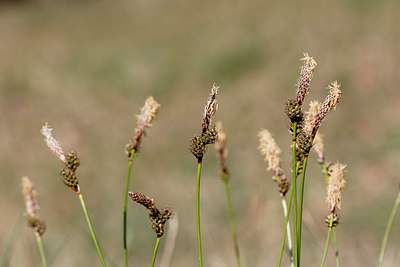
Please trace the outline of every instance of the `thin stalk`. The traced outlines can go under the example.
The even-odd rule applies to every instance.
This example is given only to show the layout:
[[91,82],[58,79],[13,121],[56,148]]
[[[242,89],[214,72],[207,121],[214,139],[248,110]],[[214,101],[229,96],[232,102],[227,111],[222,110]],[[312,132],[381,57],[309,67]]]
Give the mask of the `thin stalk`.
[[[106,265],[102,254],[98,243],[94,232],[92,226],[87,210],[84,202],[82,194],[80,193],[79,192],[78,196],[82,206],[82,208],[84,212],[92,237],[94,243],[98,253],[103,266],[105,267]],[[80,192],[80,189],[78,185],[78,191]]]
[[302,224],[303,204],[304,194],[305,176],[308,159],[308,154],[305,154],[304,157],[301,182],[300,196],[299,211],[298,230],[298,262],[300,265],[301,249],[302,229]]
[[45,254],[43,245],[42,240],[40,235],[36,230],[35,233],[36,238],[40,253],[42,261],[43,267],[47,267],[47,263]]
[[327,253],[329,246],[330,238],[332,229],[333,219],[333,214],[331,214],[329,224],[329,228],[327,236],[325,248],[323,256],[321,263],[321,267],[323,267],[325,262]]
[[154,267],[155,262],[158,249],[160,241],[160,237],[157,237],[157,239],[154,250],[153,255],[151,267]]
[[[287,231],[287,235],[288,247],[289,251],[290,263],[291,267],[294,267],[293,247],[291,239],[290,223],[288,222],[286,226]],[[283,195],[282,197],[282,206],[284,211],[285,219],[288,214],[289,214],[287,206],[286,199]]]
[[124,201],[123,220],[123,236],[124,256],[124,263],[125,267],[129,266],[128,265],[127,246],[127,203],[128,197],[129,185],[131,173],[133,159],[136,155],[136,151],[132,149],[128,164],[128,168],[126,177],[126,181],[124,197]]
[[197,179],[197,183],[196,202],[196,212],[197,230],[198,248],[199,266],[201,267],[203,266],[202,261],[202,257],[201,240],[200,221],[200,184],[201,172],[202,162],[200,159],[198,162]]
[[340,266],[339,257],[339,253],[337,240],[336,233],[336,228],[333,228],[333,232],[334,244],[335,253],[336,263],[336,267],[339,267]]
[[390,215],[388,221],[383,239],[379,256],[378,262],[378,266],[380,267],[382,264],[382,263],[384,256],[388,239],[392,226],[394,219],[400,204],[400,192],[399,192],[392,210]]
[[241,262],[239,248],[236,230],[233,213],[231,199],[230,192],[229,188],[228,181],[224,180],[225,189],[226,193],[227,205],[230,223],[231,230],[234,244],[234,248],[236,257],[237,265],[239,267],[241,267]]
[[297,181],[296,160],[296,142],[297,126],[297,122],[294,122],[293,125],[292,152],[292,159],[293,163],[292,171],[293,177],[292,181],[293,191],[293,207],[294,229],[294,257],[295,267],[299,266],[298,257],[298,243],[297,222],[297,185],[296,187]]
[[[281,246],[280,255],[278,263],[278,267],[282,266],[281,265],[283,253],[285,241],[286,239],[287,229],[291,229],[286,227],[289,225],[289,217],[292,203],[293,193],[294,190],[293,185],[291,187],[289,200],[288,211],[286,215],[285,216],[285,221],[284,232],[282,237]],[[300,162],[298,162],[296,168],[296,172],[297,174],[300,164]]]

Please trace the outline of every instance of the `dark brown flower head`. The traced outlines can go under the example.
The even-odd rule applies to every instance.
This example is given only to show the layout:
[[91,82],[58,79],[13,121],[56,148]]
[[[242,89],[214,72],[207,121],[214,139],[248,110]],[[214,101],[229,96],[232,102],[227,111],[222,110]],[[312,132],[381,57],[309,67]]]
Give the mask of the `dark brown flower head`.
[[314,70],[317,65],[314,59],[311,57],[306,53],[304,53],[304,58],[300,60],[304,60],[304,65],[302,66],[300,76],[297,83],[297,103],[301,106],[303,101],[304,101],[305,96],[308,94],[310,86],[311,78],[312,80]]
[[169,209],[171,208],[166,208],[157,214],[153,214],[152,212],[149,216],[149,219],[152,229],[156,232],[157,236],[157,237],[161,237],[164,233],[164,226],[167,221],[168,220],[172,218],[172,211]]
[[295,100],[291,99],[288,99],[285,106],[285,112],[288,117],[293,124],[295,122],[300,123],[303,119],[303,113],[301,109],[301,105]]
[[157,237],[161,237],[164,233],[164,226],[168,219],[172,218],[172,212],[170,208],[166,208],[160,211],[159,211],[155,205],[154,200],[140,193],[129,192],[130,197],[131,196],[132,200],[140,204],[151,211],[150,215],[149,213],[149,218],[150,224],[153,229],[156,233]]
[[61,176],[64,184],[68,187],[75,191],[75,192],[79,193],[79,187],[78,178],[75,173],[75,172],[69,169],[63,168],[62,169],[60,173]]
[[304,132],[300,132],[296,140],[297,144],[297,146],[304,155],[308,155],[310,150],[312,147],[313,141],[312,137],[307,134]]
[[77,167],[81,166],[80,165],[80,161],[76,153],[77,152],[72,151],[70,152],[69,152],[66,158],[66,164],[65,164],[67,168],[74,172],[76,171]]
[[23,194],[25,198],[26,216],[28,226],[32,228],[41,236],[43,235],[46,229],[46,226],[44,221],[40,219],[37,213],[38,207],[36,195],[36,191],[34,190],[33,185],[28,177],[23,177],[22,180]]
[[218,87],[214,84],[212,88],[204,110],[202,124],[202,132],[200,136],[196,135],[190,140],[190,144],[189,148],[192,154],[200,161],[201,161],[206,151],[206,145],[212,144],[216,142],[218,136],[217,132],[214,127],[209,128],[211,123],[212,117],[216,111],[218,106],[216,98],[218,91]]
[[[325,222],[328,227],[328,228],[335,227],[339,224],[339,220],[340,218],[338,214],[336,213],[330,213],[330,214],[326,216]],[[331,217],[332,216],[333,216],[332,225],[330,225]]]

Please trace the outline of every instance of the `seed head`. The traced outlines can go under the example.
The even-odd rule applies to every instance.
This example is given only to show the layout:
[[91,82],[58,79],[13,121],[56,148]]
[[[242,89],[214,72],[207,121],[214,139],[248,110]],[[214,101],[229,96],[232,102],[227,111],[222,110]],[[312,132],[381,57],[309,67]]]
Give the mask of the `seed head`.
[[304,61],[304,64],[301,69],[300,76],[297,83],[297,101],[300,106],[301,106],[303,101],[304,101],[305,96],[308,94],[310,86],[311,78],[312,80],[314,70],[317,65],[316,61],[306,53],[304,53],[304,58],[300,59]]
[[145,129],[152,126],[152,121],[156,118],[160,104],[157,103],[151,95],[146,100],[144,105],[141,109],[140,115],[136,115],[138,121],[135,136],[130,140],[128,142],[125,146],[125,151],[128,157],[130,157],[132,152],[133,151],[137,152],[139,147],[142,135],[145,134]]
[[53,130],[47,122],[46,123],[42,128],[41,131],[42,134],[45,138],[46,143],[52,152],[56,154],[59,159],[65,164],[67,163],[65,154],[62,149],[61,145],[59,143],[54,137],[52,133],[52,129]]
[[311,101],[309,105],[309,109],[306,113],[303,130],[305,132],[309,135],[313,134],[312,133],[313,126],[316,119],[319,111],[321,107],[321,104],[317,101]]
[[271,134],[268,130],[264,129],[260,131],[258,135],[260,144],[258,148],[260,150],[260,154],[263,156],[265,161],[268,162],[268,166],[267,170],[271,170],[275,173],[281,170],[280,163],[280,158],[281,150],[277,145]]
[[63,168],[61,169],[60,175],[62,178],[63,183],[68,187],[78,193],[79,193],[79,187],[78,178],[75,173],[75,172],[69,169]]
[[129,194],[134,201],[142,205],[151,211],[150,215],[149,213],[149,218],[150,224],[153,229],[156,233],[157,237],[161,237],[164,233],[164,228],[163,228],[166,222],[171,218],[172,218],[172,212],[170,208],[166,208],[160,211],[159,211],[155,205],[154,200],[140,193],[129,192]]
[[303,119],[303,113],[301,109],[301,105],[295,100],[291,99],[288,99],[285,106],[285,112],[289,119],[290,119],[291,123],[298,122],[296,123],[301,123]]
[[339,89],[341,85],[336,82],[338,81],[334,81],[330,86],[328,86],[329,90],[330,90],[321,107],[314,122],[312,133],[312,137],[315,137],[317,131],[323,120],[329,112],[336,108],[336,106],[339,101],[342,94],[341,90]]
[[204,109],[202,127],[202,133],[204,134],[208,129],[212,119],[212,117],[216,112],[218,108],[217,100],[216,99],[219,87],[214,84],[213,84],[211,91]]
[[328,173],[329,175],[329,179],[327,191],[327,198],[326,202],[328,203],[329,207],[331,213],[334,213],[336,210],[341,208],[341,191],[343,191],[345,183],[344,176],[344,170],[346,167],[346,165],[341,163],[337,162],[330,167]]
[[23,194],[25,198],[26,216],[27,220],[29,226],[35,229],[35,230],[40,236],[44,234],[46,227],[44,221],[39,219],[37,212],[38,208],[36,195],[36,191],[34,189],[33,185],[28,177],[22,177],[22,188]]

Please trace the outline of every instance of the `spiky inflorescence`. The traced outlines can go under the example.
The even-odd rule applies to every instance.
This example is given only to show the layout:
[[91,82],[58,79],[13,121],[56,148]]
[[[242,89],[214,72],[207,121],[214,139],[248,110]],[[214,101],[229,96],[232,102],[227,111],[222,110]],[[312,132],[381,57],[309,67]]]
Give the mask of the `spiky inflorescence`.
[[338,162],[330,166],[328,173],[329,173],[329,179],[327,191],[327,198],[326,202],[328,203],[329,207],[331,213],[335,213],[336,210],[341,209],[341,192],[344,188],[345,183],[344,176],[344,170],[347,166]]
[[131,196],[132,200],[142,205],[146,208],[150,210],[149,218],[150,224],[152,228],[156,233],[157,237],[161,237],[164,233],[164,226],[167,221],[171,218],[172,218],[172,212],[170,208],[166,208],[160,211],[159,211],[155,205],[154,200],[140,193],[129,192],[130,197]]
[[190,140],[190,144],[189,148],[192,154],[201,162],[202,158],[206,151],[206,145],[215,143],[218,137],[217,131],[213,128],[210,129],[210,125],[212,120],[212,116],[214,115],[217,110],[218,106],[216,98],[218,91],[219,87],[214,84],[212,88],[205,107],[203,115],[202,126],[202,132],[200,136],[196,135]]
[[146,100],[144,105],[141,109],[141,113],[140,115],[136,115],[138,121],[135,136],[130,140],[128,142],[125,146],[125,151],[128,157],[130,157],[132,152],[133,151],[137,152],[139,147],[142,135],[145,134],[145,129],[151,127],[152,123],[152,121],[156,118],[160,104],[157,103],[152,96],[149,96]]
[[79,183],[77,175],[76,176],[75,171],[69,169],[63,168],[61,169],[60,175],[62,178],[64,184],[71,189],[78,193],[79,191]]
[[53,130],[47,122],[42,128],[41,131],[42,135],[45,137],[45,141],[48,146],[52,152],[56,154],[59,159],[65,164],[67,163],[65,154],[62,149],[61,145],[59,143],[54,137],[52,133],[52,129]]
[[288,118],[290,119],[291,123],[297,122],[299,125],[303,120],[303,113],[301,107],[296,100],[290,99],[289,98],[285,105],[285,112]]
[[322,121],[330,111],[332,111],[336,106],[339,101],[342,94],[341,90],[339,89],[341,85],[336,82],[338,81],[334,81],[331,85],[328,86],[329,90],[329,92],[327,96],[321,106],[319,110],[316,118],[313,125],[311,137],[314,138],[320,125],[321,125]]
[[43,235],[46,229],[46,226],[44,221],[40,219],[39,218],[37,212],[38,208],[36,196],[36,192],[34,189],[33,185],[28,177],[22,177],[22,182],[23,194],[25,198],[26,215],[28,226],[34,228],[37,233],[41,236]]
[[300,59],[304,61],[304,64],[301,69],[300,76],[297,83],[297,101],[300,106],[301,106],[303,101],[304,101],[305,96],[309,93],[310,83],[312,79],[314,70],[317,65],[316,61],[306,53],[304,53],[304,58]]
[[258,134],[260,146],[259,147],[260,152],[266,162],[268,162],[268,166],[267,170],[272,170],[274,174],[273,178],[278,184],[279,190],[284,196],[289,188],[289,184],[280,166],[280,158],[281,150],[278,146],[273,138],[271,133],[267,129],[263,129]]
[[218,108],[218,104],[216,99],[219,87],[214,84],[211,90],[211,91],[204,109],[202,125],[202,135],[204,135],[209,128],[212,118],[212,117],[216,112]]
[[225,147],[227,137],[225,132],[222,126],[222,122],[218,121],[216,124],[216,130],[218,133],[218,138],[216,142],[215,143],[215,148],[217,152],[220,164],[221,173],[221,177],[224,182],[228,182],[229,180],[229,172],[226,166],[225,160],[227,156],[227,151]]

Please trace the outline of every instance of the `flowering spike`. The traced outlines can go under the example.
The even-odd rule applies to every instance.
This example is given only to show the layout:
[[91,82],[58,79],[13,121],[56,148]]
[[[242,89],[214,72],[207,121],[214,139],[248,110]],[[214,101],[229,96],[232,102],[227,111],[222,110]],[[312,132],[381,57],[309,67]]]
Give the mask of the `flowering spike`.
[[227,156],[227,150],[225,149],[226,139],[226,134],[224,130],[223,129],[221,120],[216,123],[216,130],[218,134],[218,137],[216,142],[215,143],[215,148],[217,152],[220,164],[221,172],[221,177],[224,182],[228,182],[229,180],[229,172],[226,166],[225,161],[225,160]]
[[342,94],[341,90],[339,89],[341,85],[336,82],[338,81],[335,81],[329,86],[328,87],[330,91],[322,104],[320,109],[314,122],[313,128],[312,131],[312,137],[314,138],[318,129],[322,122],[322,121],[326,116],[329,112],[336,108],[336,106],[339,101]]
[[328,172],[329,174],[329,181],[327,191],[327,198],[326,202],[328,203],[329,207],[331,213],[334,213],[336,210],[341,208],[341,191],[343,191],[345,183],[344,176],[344,170],[346,167],[346,165],[341,163],[337,162],[330,167]]
[[304,61],[304,64],[301,69],[300,76],[297,83],[297,101],[300,106],[301,106],[303,101],[304,101],[305,96],[308,94],[310,86],[311,78],[312,80],[314,70],[317,65],[316,61],[306,53],[304,53],[304,58],[300,59]]
[[145,134],[145,129],[152,126],[152,121],[156,118],[160,104],[157,103],[151,95],[146,100],[144,105],[141,109],[141,114],[136,116],[138,121],[135,135],[125,146],[125,151],[128,157],[130,157],[132,152],[133,151],[137,152],[140,144],[142,135]]
[[212,117],[216,112],[218,108],[218,106],[216,98],[218,91],[219,87],[214,84],[213,85],[210,95],[209,96],[206,104],[205,107],[203,115],[202,130],[203,135],[209,128],[209,126],[211,122]]
[[35,229],[40,236],[42,236],[46,230],[46,226],[44,221],[39,219],[37,212],[38,208],[36,195],[36,191],[33,186],[33,185],[28,177],[22,177],[22,182],[23,194],[25,198],[26,215],[27,221],[29,226]]
[[54,137],[52,133],[52,129],[53,130],[47,122],[46,123],[42,128],[41,131],[42,134],[45,138],[46,143],[52,152],[56,154],[59,159],[65,164],[67,163],[66,157],[64,151],[63,151],[61,146],[57,140]]

